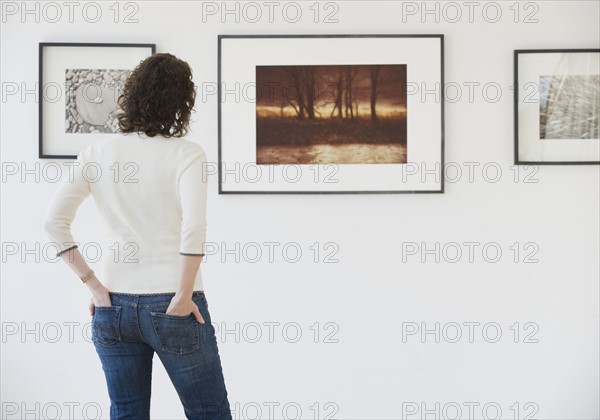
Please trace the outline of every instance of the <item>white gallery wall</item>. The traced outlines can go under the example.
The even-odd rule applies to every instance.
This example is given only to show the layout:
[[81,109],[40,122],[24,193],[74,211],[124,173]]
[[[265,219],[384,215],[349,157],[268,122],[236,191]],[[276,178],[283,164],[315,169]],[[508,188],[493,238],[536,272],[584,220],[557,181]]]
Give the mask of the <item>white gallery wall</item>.
[[[2,271],[1,276],[1,418],[109,418],[109,401],[101,365],[90,339],[89,292],[63,262],[52,260],[42,226],[43,213],[57,185],[44,172],[54,160],[38,160],[38,42],[156,43],[157,52],[171,52],[191,64],[199,93],[190,139],[204,146],[210,161],[217,162],[217,34],[445,34],[445,82],[453,84],[453,101],[445,104],[445,157],[451,182],[446,181],[444,194],[219,195],[216,175],[209,182],[207,239],[216,245],[201,267],[217,338],[234,419],[317,418],[358,419],[477,419],[599,419],[599,217],[600,174],[598,165],[513,166],[513,49],[592,48],[600,47],[600,7],[598,1],[472,2],[339,1],[333,2],[195,2],[191,1],[107,2],[6,2],[2,3],[1,44]],[[155,357],[151,416],[157,419],[184,418],[183,409],[160,361]],[[85,244],[106,240],[91,197],[83,203],[72,226],[75,239]]]

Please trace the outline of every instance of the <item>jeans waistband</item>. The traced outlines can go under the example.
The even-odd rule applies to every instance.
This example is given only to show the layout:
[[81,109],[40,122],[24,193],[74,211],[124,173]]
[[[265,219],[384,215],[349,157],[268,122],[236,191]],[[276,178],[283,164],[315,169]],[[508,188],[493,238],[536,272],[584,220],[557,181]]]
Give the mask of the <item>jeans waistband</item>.
[[[135,306],[139,305],[144,306],[152,306],[161,305],[168,300],[169,297],[173,297],[176,293],[175,292],[163,293],[149,293],[138,294],[119,292],[109,292],[111,298],[116,302],[130,306]],[[201,289],[193,292],[192,299],[200,297],[205,297],[205,293]]]
[[[109,294],[112,295],[134,296],[173,296],[177,293],[175,292],[153,293],[148,293],[138,294],[122,292],[110,292],[109,290]],[[205,294],[203,290],[196,290],[198,291],[193,291],[193,296],[201,295]]]

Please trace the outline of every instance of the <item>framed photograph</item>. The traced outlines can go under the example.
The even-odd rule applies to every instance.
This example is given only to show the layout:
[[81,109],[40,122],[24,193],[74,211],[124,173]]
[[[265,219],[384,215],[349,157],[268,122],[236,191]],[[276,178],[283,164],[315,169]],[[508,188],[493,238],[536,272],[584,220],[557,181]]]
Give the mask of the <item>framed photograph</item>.
[[443,193],[444,137],[444,35],[387,35],[222,35],[218,36],[219,160],[219,193],[281,193]]
[[514,80],[515,98],[514,121],[514,156],[515,164],[600,164],[600,49],[548,49],[544,50],[514,50]]
[[155,52],[155,44],[109,44],[87,43],[39,43],[39,159],[75,159],[82,148],[98,139],[97,133],[116,133],[119,125],[116,118],[118,107],[116,102],[129,74],[140,62]]

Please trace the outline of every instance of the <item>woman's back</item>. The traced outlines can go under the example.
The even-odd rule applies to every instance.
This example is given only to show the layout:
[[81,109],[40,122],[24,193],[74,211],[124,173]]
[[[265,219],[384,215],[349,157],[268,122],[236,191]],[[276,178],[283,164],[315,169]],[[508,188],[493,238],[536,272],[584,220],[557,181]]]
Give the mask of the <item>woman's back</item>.
[[[109,242],[103,249],[103,282],[110,291],[130,293],[149,293],[172,292],[177,290],[180,260],[180,254],[203,255],[206,232],[206,155],[204,149],[196,143],[182,138],[167,138],[160,135],[145,138],[134,134],[124,134],[119,136],[109,135],[85,148],[81,152],[73,172],[73,184],[59,192],[48,208],[48,219],[53,220],[53,214],[59,215],[65,211],[68,204],[77,205],[91,193],[107,230]],[[67,224],[54,223],[52,239],[62,245],[71,240]],[[194,290],[204,290],[199,269]]]

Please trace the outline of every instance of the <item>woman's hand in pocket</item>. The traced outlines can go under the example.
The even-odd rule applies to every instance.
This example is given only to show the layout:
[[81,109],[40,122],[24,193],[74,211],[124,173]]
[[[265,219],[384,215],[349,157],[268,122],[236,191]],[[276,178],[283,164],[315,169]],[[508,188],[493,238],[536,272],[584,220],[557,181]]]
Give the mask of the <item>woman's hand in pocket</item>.
[[166,311],[166,315],[186,316],[193,312],[196,319],[199,323],[204,324],[205,322],[200,312],[198,307],[191,297],[183,297],[176,294],[172,299]]
[[93,293],[89,306],[90,315],[93,315],[96,306],[111,306],[112,304],[109,292],[105,287]]

